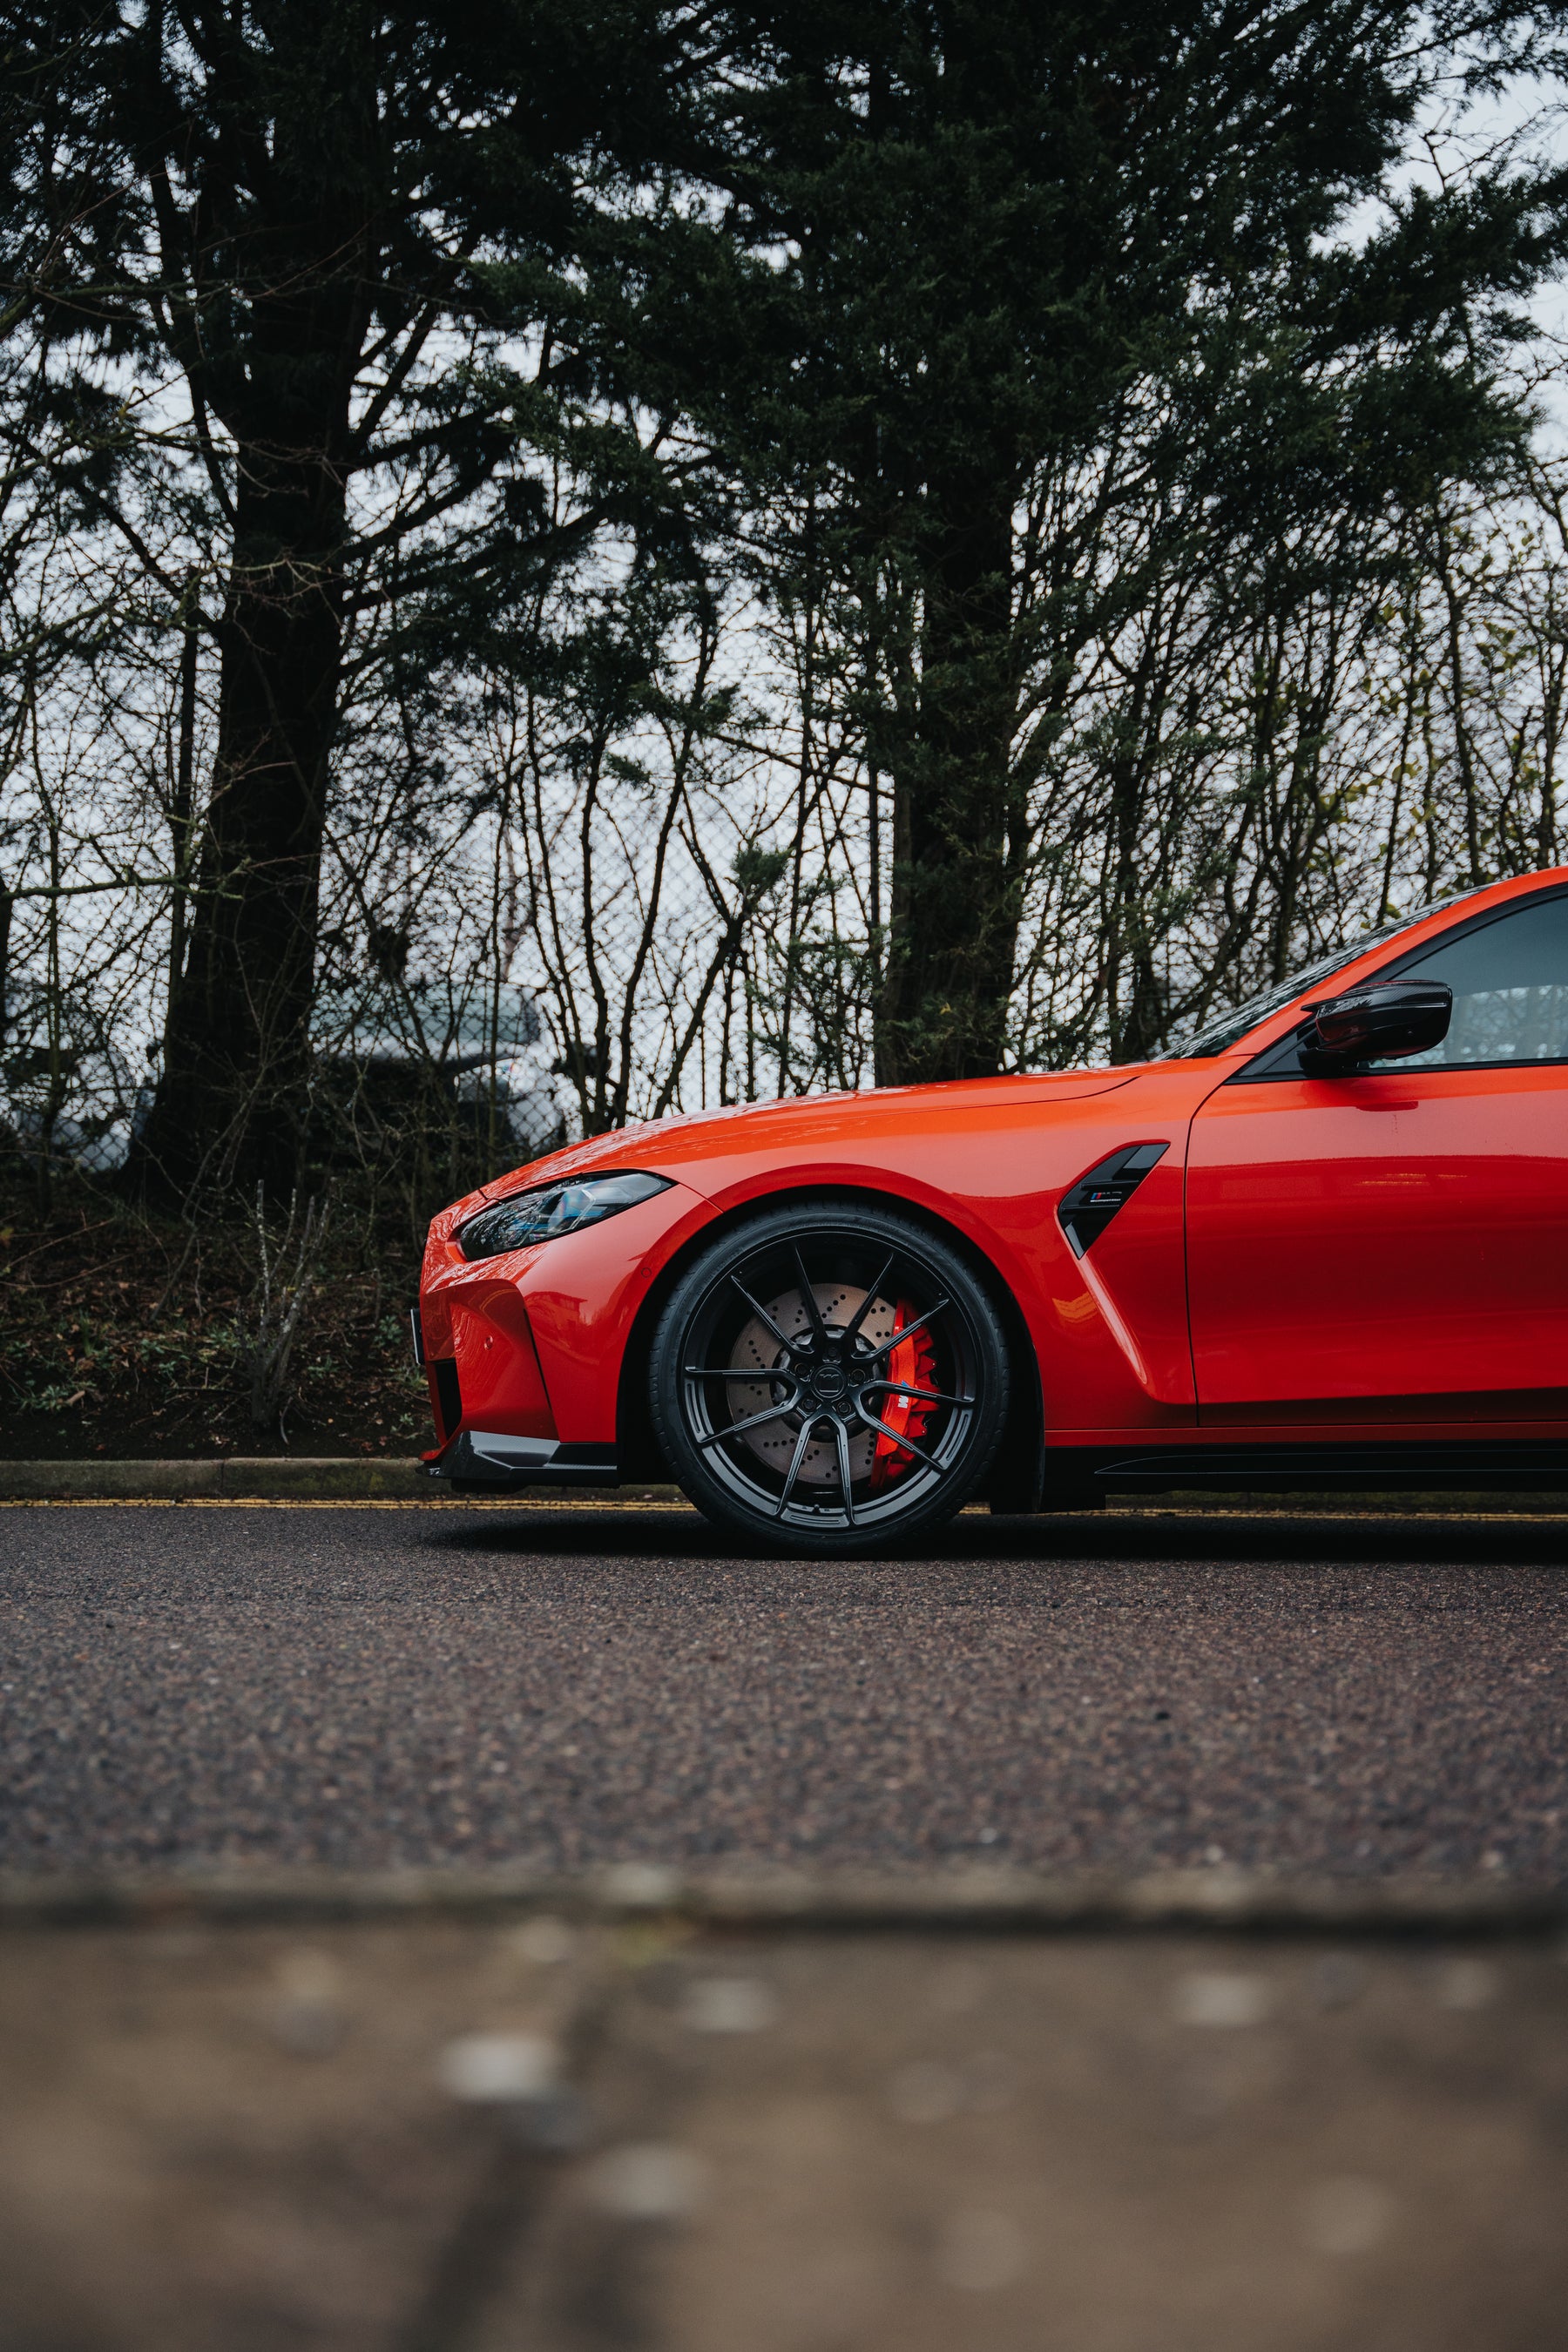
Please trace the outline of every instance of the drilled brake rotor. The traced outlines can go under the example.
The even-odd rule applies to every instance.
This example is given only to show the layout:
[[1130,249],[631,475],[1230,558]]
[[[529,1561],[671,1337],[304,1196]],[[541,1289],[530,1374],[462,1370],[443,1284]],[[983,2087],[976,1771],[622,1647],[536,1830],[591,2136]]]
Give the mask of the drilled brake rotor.
[[[758,1370],[756,1383],[735,1381],[730,1388],[730,1415],[737,1423],[764,1411],[779,1391],[769,1375],[784,1369],[787,1360],[775,1336],[760,1318],[752,1318],[741,1331],[729,1361],[731,1370]],[[740,1442],[784,1477],[789,1468],[802,1423],[802,1413],[781,1409],[778,1418],[745,1432]],[[829,1333],[847,1329],[867,1295],[864,1288],[848,1284],[814,1283],[810,1289],[822,1322]],[[796,1474],[795,1486],[839,1487],[839,1470],[836,1439],[825,1426],[823,1436],[809,1445]],[[764,1304],[767,1314],[790,1340],[810,1334],[812,1323],[802,1291],[795,1286]],[[868,1309],[858,1332],[873,1349],[895,1335],[896,1303],[878,1297]],[[851,1481],[858,1486],[869,1476],[877,1433],[861,1426],[848,1439]]]

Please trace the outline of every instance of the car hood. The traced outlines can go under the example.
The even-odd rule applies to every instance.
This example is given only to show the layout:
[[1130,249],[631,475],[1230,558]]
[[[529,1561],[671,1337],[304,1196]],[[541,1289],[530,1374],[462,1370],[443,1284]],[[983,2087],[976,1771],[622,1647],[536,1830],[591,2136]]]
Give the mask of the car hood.
[[881,1128],[904,1128],[919,1120],[923,1105],[949,1115],[967,1098],[978,1108],[998,1103],[1066,1103],[1113,1091],[1130,1082],[1142,1066],[1121,1066],[784,1097],[643,1121],[563,1149],[492,1181],[448,1213],[457,1213],[523,1187],[560,1181],[596,1171],[630,1167],[679,1178],[708,1157],[731,1154],[738,1146],[778,1149],[796,1142],[808,1153],[815,1139],[852,1127],[863,1139]]

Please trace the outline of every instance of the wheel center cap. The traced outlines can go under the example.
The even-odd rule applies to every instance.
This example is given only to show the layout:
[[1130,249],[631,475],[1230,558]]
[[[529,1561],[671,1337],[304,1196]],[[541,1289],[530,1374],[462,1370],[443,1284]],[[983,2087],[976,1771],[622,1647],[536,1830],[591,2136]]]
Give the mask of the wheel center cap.
[[813,1367],[812,1383],[818,1397],[825,1402],[837,1401],[844,1396],[847,1385],[847,1377],[845,1368],[840,1364],[829,1361]]

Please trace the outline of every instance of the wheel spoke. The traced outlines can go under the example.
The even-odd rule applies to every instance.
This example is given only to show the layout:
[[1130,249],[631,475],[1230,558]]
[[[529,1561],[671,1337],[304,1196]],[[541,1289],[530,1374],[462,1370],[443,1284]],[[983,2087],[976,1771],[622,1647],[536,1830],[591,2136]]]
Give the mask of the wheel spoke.
[[727,1438],[738,1436],[752,1429],[784,1417],[790,1409],[789,1405],[773,1405],[737,1423],[733,1423],[699,1437],[697,1443],[704,1448],[710,1447]]
[[864,1361],[876,1362],[928,1324],[952,1303],[950,1298],[944,1296],[921,1316],[875,1348]]
[[898,1447],[937,1472],[939,1476],[948,1475],[945,1466],[876,1415],[861,1407],[859,1415],[869,1426],[880,1432],[893,1442]]
[[963,1397],[933,1391],[909,1383],[885,1380],[872,1380],[860,1384],[860,1394],[874,1391],[891,1391],[900,1396],[925,1402],[972,1409],[976,1401],[972,1397]]
[[852,1482],[847,1426],[842,1419],[835,1418],[833,1425],[836,1433],[837,1461],[847,1524],[852,1528],[857,1524],[852,1496]]
[[884,1265],[872,1285],[868,1287],[860,1303],[843,1335],[846,1349],[851,1348],[871,1307],[880,1294],[881,1288],[895,1263],[897,1252],[890,1252]]
[[800,1286],[800,1296],[814,1339],[820,1349],[826,1348],[826,1331],[814,1291],[808,1278],[800,1249],[797,1244],[792,1250]]
[[786,1351],[793,1356],[795,1345],[785,1334],[766,1308],[754,1299],[737,1276],[732,1273],[730,1277],[732,1284],[755,1315]]
[[[964,1290],[944,1291],[917,1254],[908,1260],[879,1236],[886,1255],[844,1321],[814,1286],[809,1263],[834,1246],[815,1226],[731,1259],[678,1345],[685,1390],[688,1441],[712,1456],[711,1470],[768,1525],[838,1527],[846,1537],[903,1516],[904,1488],[913,1485],[941,1508],[933,1489],[952,1480],[970,1451],[971,1423],[984,1399],[958,1391],[968,1382],[982,1387],[968,1351]],[[727,1349],[737,1310],[721,1303],[731,1291],[754,1320],[736,1353],[762,1357],[770,1340],[778,1352],[775,1362],[702,1361]],[[856,1464],[868,1452],[872,1464],[904,1458],[885,1509],[878,1496],[880,1470],[867,1487],[863,1462],[858,1496]],[[947,1339],[896,1353],[952,1307],[962,1310]],[[855,1248],[851,1271],[857,1286],[873,1258]],[[911,1319],[882,1339],[874,1335],[905,1313]],[[782,1294],[766,1306],[750,1285]],[[738,1418],[711,1427],[719,1407]],[[896,1378],[896,1362],[907,1365],[914,1379]],[[913,1478],[910,1464],[931,1475]],[[925,1384],[947,1378],[952,1388]],[[786,1286],[793,1272],[799,1297]]]
[[782,1519],[806,1452],[813,1442],[817,1423],[816,1419],[807,1419],[802,1426],[774,1515],[775,1518]]

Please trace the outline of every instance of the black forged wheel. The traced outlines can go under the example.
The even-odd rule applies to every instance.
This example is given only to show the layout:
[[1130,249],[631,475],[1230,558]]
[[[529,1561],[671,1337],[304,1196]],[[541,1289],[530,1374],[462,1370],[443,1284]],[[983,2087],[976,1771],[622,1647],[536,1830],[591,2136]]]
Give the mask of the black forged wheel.
[[867,1552],[945,1520],[969,1499],[993,1461],[1007,1413],[1008,1360],[1003,1328],[984,1288],[953,1249],[911,1223],[879,1208],[819,1203],[769,1212],[721,1236],[687,1270],[663,1312],[651,1349],[650,1381],[654,1429],[684,1491],[708,1517],[775,1545],[818,1553]]

